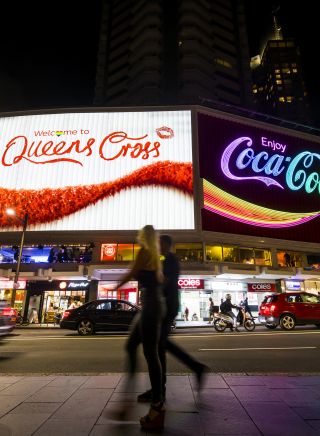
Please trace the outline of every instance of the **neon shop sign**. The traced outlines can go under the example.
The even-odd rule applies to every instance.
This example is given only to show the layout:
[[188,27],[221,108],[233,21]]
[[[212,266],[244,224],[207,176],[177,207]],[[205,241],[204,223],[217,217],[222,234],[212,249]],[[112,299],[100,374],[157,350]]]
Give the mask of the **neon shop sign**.
[[[320,154],[309,151],[303,151],[294,156],[285,156],[287,145],[277,142],[266,137],[261,137],[261,146],[279,152],[274,154],[268,150],[257,152],[253,149],[253,143],[251,138],[247,137],[239,137],[232,142],[224,151],[221,160],[221,168],[226,177],[233,180],[256,180],[261,182],[268,186],[274,185],[282,189],[288,188],[293,191],[303,190],[308,194],[315,192],[320,193],[320,174],[315,167],[320,165]],[[237,176],[232,173],[230,169],[230,163],[235,163],[236,168],[240,171],[251,169],[253,176]],[[284,178],[284,182],[279,181],[279,175]]]

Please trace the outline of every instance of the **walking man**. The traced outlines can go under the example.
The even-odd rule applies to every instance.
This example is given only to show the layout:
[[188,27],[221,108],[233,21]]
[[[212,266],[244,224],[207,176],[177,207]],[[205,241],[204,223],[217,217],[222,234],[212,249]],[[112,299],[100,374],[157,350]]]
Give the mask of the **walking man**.
[[[172,251],[172,238],[168,235],[160,235],[160,247],[161,253],[165,258],[163,262],[163,271],[164,279],[163,292],[166,304],[166,315],[162,323],[161,334],[159,345],[159,357],[162,368],[163,398],[165,398],[166,390],[166,350],[168,351],[193,371],[196,376],[199,389],[203,381],[204,373],[210,368],[196,360],[183,349],[170,340],[168,337],[171,331],[171,327],[174,320],[178,313],[179,307],[179,302],[178,279],[180,271],[179,263],[175,255]],[[149,402],[153,391],[149,390],[137,397],[139,402]]]

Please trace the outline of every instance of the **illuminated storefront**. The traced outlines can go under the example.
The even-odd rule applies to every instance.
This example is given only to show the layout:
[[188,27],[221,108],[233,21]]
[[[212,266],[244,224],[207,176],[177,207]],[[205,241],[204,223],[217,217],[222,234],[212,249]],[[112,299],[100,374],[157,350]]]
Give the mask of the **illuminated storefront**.
[[[16,289],[14,307],[15,308],[19,311],[23,310],[26,292],[25,290],[26,286],[26,281],[20,280],[19,280],[18,284],[18,288]],[[0,300],[4,300],[8,303],[6,304],[11,304],[12,293],[13,287],[14,284],[12,280],[0,280]]]
[[[247,295],[251,306],[258,306],[264,292],[253,288],[258,284],[272,283],[280,291],[290,290],[290,280],[301,290],[311,288],[316,292],[320,274],[320,206],[319,195],[320,177],[319,138],[289,129],[201,107],[110,110],[46,111],[35,114],[14,114],[0,118],[0,163],[2,174],[0,193],[1,204],[5,206],[9,197],[18,215],[23,216],[28,206],[29,221],[21,264],[19,282],[35,283],[17,290],[15,306],[28,318],[33,308],[39,322],[50,322],[68,306],[94,298],[122,298],[135,303],[139,301],[138,285],[134,280],[115,293],[114,288],[140,250],[136,232],[146,224],[152,224],[161,232],[171,234],[175,243],[175,251],[181,265],[180,290],[181,304],[179,316],[182,317],[185,307],[199,319],[207,319],[210,296],[217,307],[227,292],[237,305]],[[20,229],[0,210],[0,259],[3,282],[12,280],[17,262]],[[72,281],[82,283],[96,282],[95,287],[67,288]],[[10,301],[10,287],[1,286],[0,298]],[[68,284],[65,289],[59,286],[64,282]]]

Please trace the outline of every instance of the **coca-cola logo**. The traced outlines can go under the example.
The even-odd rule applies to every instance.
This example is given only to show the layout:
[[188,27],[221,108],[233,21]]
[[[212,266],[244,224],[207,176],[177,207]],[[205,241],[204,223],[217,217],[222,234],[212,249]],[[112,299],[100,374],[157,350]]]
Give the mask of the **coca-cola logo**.
[[180,288],[189,288],[194,289],[192,288],[199,289],[203,289],[204,285],[204,280],[202,279],[185,278],[181,278],[178,280],[178,284]]
[[[133,159],[140,158],[144,160],[151,158],[156,158],[160,156],[161,141],[149,139],[149,134],[138,136],[132,136],[124,131],[115,131],[108,134],[101,139],[89,136],[90,134],[89,130],[80,129],[80,133],[81,139],[60,140],[60,136],[64,135],[69,136],[75,135],[79,131],[44,131],[38,130],[34,132],[34,137],[59,136],[59,143],[52,139],[48,140],[41,139],[37,140],[31,140],[25,135],[17,135],[10,139],[5,146],[1,159],[1,164],[6,167],[16,165],[23,161],[27,161],[33,164],[45,164],[61,162],[67,162],[77,164],[83,166],[83,161],[79,158],[88,157],[96,153],[105,161],[113,161],[122,157],[129,157]],[[158,138],[165,140],[171,139],[174,135],[174,131],[169,127],[164,126],[156,129],[156,134]]]

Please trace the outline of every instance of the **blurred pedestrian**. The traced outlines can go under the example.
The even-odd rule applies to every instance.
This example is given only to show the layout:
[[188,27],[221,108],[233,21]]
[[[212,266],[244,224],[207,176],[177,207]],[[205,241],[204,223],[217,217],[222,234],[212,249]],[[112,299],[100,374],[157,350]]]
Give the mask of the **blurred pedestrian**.
[[188,307],[186,307],[184,313],[185,321],[188,321],[189,314],[189,310]]
[[159,241],[157,233],[152,225],[146,225],[139,231],[138,240],[141,248],[131,269],[120,282],[115,290],[116,290],[132,279],[138,280],[139,288],[141,291],[141,310],[134,320],[127,343],[126,348],[129,359],[129,373],[131,380],[136,371],[136,359],[137,345],[142,342],[144,355],[147,362],[150,381],[152,389],[152,395],[150,408],[148,414],[139,419],[142,429],[154,429],[163,427],[164,423],[165,411],[162,393],[162,370],[158,352],[160,335],[160,328],[164,310],[162,292],[160,286],[163,279],[160,260]]

